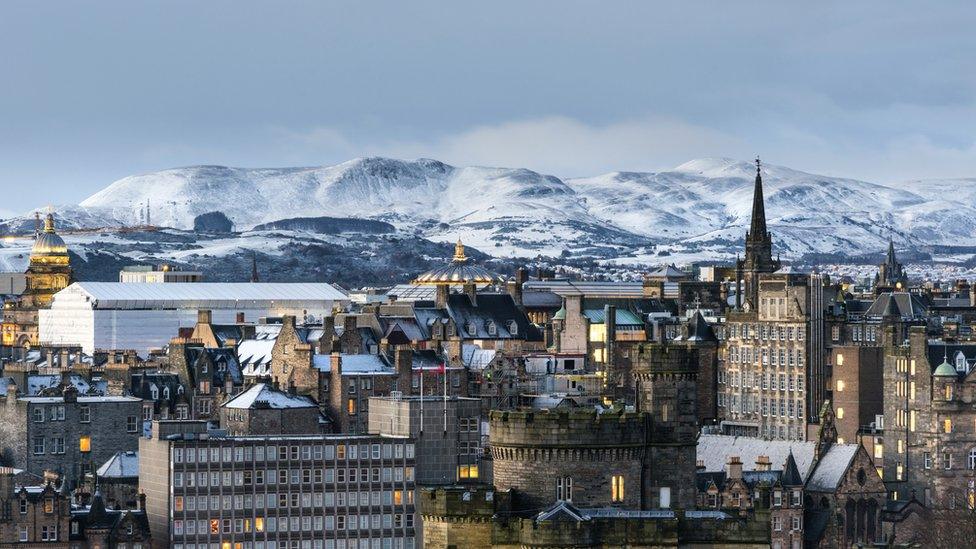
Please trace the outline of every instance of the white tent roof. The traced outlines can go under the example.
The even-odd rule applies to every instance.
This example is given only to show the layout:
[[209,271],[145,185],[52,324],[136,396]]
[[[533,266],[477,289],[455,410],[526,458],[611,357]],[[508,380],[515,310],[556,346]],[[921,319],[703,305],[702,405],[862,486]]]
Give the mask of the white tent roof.
[[98,309],[200,308],[220,308],[267,307],[272,304],[285,306],[297,303],[325,305],[334,301],[348,300],[348,296],[330,284],[324,283],[132,283],[106,282],[75,282],[54,296],[55,306],[60,295],[83,295]]

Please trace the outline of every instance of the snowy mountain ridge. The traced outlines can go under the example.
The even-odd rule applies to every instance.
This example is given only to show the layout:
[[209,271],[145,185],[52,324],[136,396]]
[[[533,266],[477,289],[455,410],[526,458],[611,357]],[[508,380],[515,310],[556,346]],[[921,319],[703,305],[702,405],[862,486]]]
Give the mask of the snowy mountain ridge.
[[[460,238],[491,255],[533,257],[537,255],[594,254],[605,258],[659,256],[663,251],[721,258],[738,249],[750,216],[755,165],[725,158],[700,158],[662,172],[615,172],[592,177],[565,179],[524,169],[456,167],[431,159],[409,161],[372,157],[321,167],[260,169],[201,166],[172,169],[121,178],[77,205],[57,209],[57,215],[67,227],[106,227],[140,225],[148,203],[152,224],[190,230],[196,215],[221,210],[240,231],[287,218],[327,216],[373,219],[391,222],[399,229],[437,242]],[[976,179],[953,181],[910,181],[895,187],[851,179],[823,176],[763,163],[766,211],[777,251],[790,258],[811,252],[861,254],[882,250],[889,236],[904,248],[930,244],[976,245]]]

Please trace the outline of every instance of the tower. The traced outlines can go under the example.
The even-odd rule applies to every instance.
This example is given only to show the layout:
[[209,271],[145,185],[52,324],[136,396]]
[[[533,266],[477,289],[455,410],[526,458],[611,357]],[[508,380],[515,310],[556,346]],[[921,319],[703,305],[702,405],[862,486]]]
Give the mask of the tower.
[[898,262],[893,245],[893,241],[889,237],[889,244],[884,263],[879,265],[879,271],[875,278],[875,291],[879,294],[885,291],[904,291],[907,285],[907,277],[904,272],[902,264]]
[[757,305],[756,301],[758,296],[758,275],[764,273],[772,273],[779,269],[780,261],[772,257],[772,240],[771,235],[767,228],[764,205],[764,198],[761,174],[761,161],[757,156],[756,161],[756,175],[754,184],[753,201],[750,227],[745,236],[745,257],[737,263],[737,268],[742,270],[745,281],[745,305],[751,309]]

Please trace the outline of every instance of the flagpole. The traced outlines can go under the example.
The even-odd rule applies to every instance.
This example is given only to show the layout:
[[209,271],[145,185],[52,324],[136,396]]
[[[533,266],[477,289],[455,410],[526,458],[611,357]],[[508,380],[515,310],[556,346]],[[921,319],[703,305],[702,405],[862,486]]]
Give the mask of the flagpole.
[[447,366],[446,361],[443,366],[444,376],[444,393],[443,391],[444,399],[443,401],[444,409],[443,413],[444,417],[444,432],[447,433],[447,389],[448,381],[447,370]]
[[420,432],[422,436],[424,425],[424,413],[423,409],[424,399],[424,392],[423,388],[424,376],[423,366],[421,365],[419,369],[420,371]]

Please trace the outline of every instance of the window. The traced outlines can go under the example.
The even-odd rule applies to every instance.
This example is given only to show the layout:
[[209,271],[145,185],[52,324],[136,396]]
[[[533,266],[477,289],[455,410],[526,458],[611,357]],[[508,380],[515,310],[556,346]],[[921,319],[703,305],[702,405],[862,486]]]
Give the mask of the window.
[[37,423],[43,423],[45,419],[44,412],[43,408],[39,407],[35,407],[33,410],[33,421]]
[[952,385],[951,385],[946,384],[944,388],[944,400],[948,401],[952,400],[953,393],[953,389]]
[[802,523],[801,522],[801,517],[794,516],[793,518],[792,516],[792,525],[791,530],[793,531],[797,531],[801,530]]
[[479,478],[479,471],[477,465],[462,465],[458,467],[458,479],[475,479]]
[[45,453],[45,439],[42,437],[34,437],[33,444],[33,454],[40,455]]
[[947,452],[943,452],[943,465],[945,470],[950,470],[952,467],[952,463],[951,454]]
[[27,514],[28,510],[28,501],[25,499],[20,499],[19,502],[19,510],[20,514]]
[[82,423],[89,423],[91,420],[91,408],[88,406],[81,406],[79,409],[79,417],[80,417],[79,421]]
[[624,502],[624,477],[621,475],[613,475],[611,484],[612,496],[611,500],[614,502]]
[[134,433],[138,431],[138,420],[137,416],[128,416],[126,422],[126,431],[129,433]]
[[572,501],[572,477],[560,477],[556,479],[556,500],[568,501]]
[[944,433],[948,434],[952,432],[952,424],[951,419],[944,419],[943,422],[943,429]]
[[347,411],[349,415],[357,415],[357,406],[356,399],[350,397],[347,402]]
[[777,532],[782,531],[782,517],[781,517],[777,515],[772,517],[772,529]]
[[[923,455],[923,465],[924,469],[931,469],[932,465],[932,460],[931,453],[929,452],[924,452]],[[901,442],[900,440],[899,443]]]
[[976,470],[976,447],[970,450],[968,457],[968,468],[971,470]]

